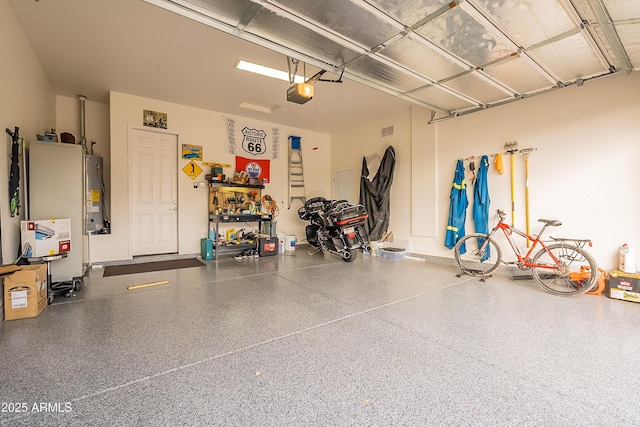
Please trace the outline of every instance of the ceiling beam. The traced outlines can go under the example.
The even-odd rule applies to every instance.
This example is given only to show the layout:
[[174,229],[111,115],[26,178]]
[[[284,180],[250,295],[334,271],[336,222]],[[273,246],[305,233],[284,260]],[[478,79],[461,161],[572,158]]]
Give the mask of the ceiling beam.
[[442,6],[438,9],[412,25],[410,27],[411,30],[414,31],[452,9],[458,6],[464,0],[458,1],[459,0],[454,0]]
[[262,9],[262,5],[258,3],[253,3],[249,10],[245,13],[236,26],[241,31],[245,29],[246,27],[253,19]]
[[594,32],[591,24],[586,17],[582,16],[575,5],[573,0],[558,0],[561,5],[569,17],[580,30],[587,43],[593,52],[602,64],[605,69],[610,70],[613,66],[613,61],[606,49],[601,43],[598,43],[597,36]]
[[537,62],[526,50],[523,46],[520,46],[508,32],[501,25],[491,18],[487,11],[473,0],[467,0],[461,4],[462,9],[478,22],[486,28],[491,29],[515,52],[529,62],[541,75],[554,84],[560,83],[560,79],[553,72]]
[[632,64],[618,35],[612,20],[602,0],[586,0],[595,15],[607,41],[610,45],[623,70],[628,74],[633,70]]

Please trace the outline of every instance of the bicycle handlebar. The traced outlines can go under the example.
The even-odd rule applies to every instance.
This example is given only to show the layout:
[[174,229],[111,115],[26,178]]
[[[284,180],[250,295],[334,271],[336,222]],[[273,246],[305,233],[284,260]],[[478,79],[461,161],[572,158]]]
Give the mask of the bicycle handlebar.
[[504,220],[506,217],[506,213],[503,211],[499,209],[498,208],[496,212],[500,219],[500,220]]

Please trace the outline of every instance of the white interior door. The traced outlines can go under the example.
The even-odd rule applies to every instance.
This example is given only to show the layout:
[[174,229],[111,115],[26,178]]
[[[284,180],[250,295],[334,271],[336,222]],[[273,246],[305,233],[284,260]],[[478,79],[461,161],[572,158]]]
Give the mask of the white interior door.
[[178,139],[177,135],[158,131],[131,128],[129,135],[130,177],[130,198],[131,202],[130,219],[130,231],[133,256],[178,252],[177,234],[177,165]]
[[356,203],[354,191],[354,171],[353,167],[348,169],[338,170],[334,171],[333,182],[333,197],[337,200],[346,200],[352,203]]

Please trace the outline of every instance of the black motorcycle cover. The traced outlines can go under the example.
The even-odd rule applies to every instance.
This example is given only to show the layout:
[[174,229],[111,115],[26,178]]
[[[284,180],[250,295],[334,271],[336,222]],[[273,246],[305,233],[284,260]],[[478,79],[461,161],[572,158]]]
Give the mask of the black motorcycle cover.
[[365,227],[371,239],[375,241],[382,237],[383,232],[387,231],[389,223],[390,207],[390,190],[393,180],[393,175],[395,164],[395,152],[393,147],[389,146],[386,150],[376,174],[371,182],[367,177],[370,173],[367,166],[366,157],[363,158],[360,189],[360,202],[365,208],[369,215]]

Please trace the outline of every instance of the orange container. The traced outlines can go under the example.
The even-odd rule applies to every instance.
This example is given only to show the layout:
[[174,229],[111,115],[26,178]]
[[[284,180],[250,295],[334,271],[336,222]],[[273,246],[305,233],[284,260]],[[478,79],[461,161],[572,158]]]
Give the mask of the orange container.
[[[605,283],[606,276],[606,272],[602,269],[598,268],[598,275],[596,281],[596,285],[591,290],[586,293],[596,295],[601,295],[606,286],[606,281]],[[590,274],[590,266],[581,266],[580,271],[578,272],[570,272],[570,279],[573,281],[579,281],[584,280],[589,278]]]

